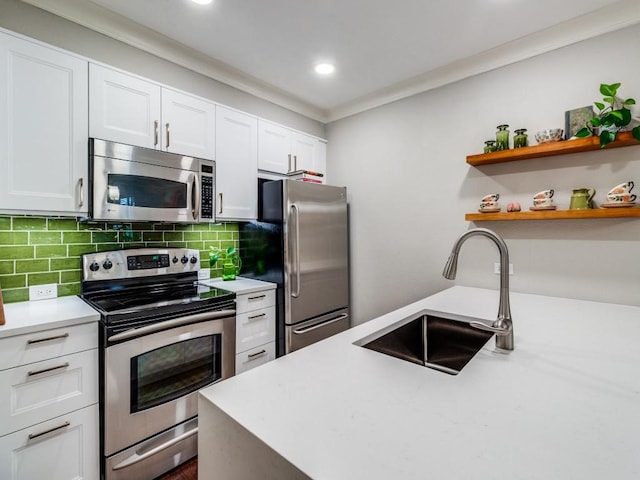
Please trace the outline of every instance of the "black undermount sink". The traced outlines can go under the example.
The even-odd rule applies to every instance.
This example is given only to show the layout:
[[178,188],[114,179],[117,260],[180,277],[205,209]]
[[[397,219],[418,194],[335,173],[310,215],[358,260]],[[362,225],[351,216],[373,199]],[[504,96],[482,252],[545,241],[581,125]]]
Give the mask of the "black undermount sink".
[[494,334],[469,326],[470,322],[478,319],[439,312],[423,311],[415,315],[387,328],[359,340],[355,344],[396,358],[421,365],[454,375],[457,375]]

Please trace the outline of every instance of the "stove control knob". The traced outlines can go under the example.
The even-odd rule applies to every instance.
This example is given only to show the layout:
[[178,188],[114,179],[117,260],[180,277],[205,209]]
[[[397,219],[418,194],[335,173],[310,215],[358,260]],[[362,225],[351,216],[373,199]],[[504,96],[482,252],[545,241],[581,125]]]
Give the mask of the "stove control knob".
[[172,259],[172,261],[174,264],[178,262],[179,260],[177,256],[174,256]]
[[190,263],[193,264],[197,263],[198,260],[197,259],[195,256],[192,256],[190,259]]
[[107,258],[103,264],[103,268],[107,270],[111,269],[113,265],[111,261],[108,259]]
[[181,259],[181,263],[186,264],[188,262],[188,258],[185,256],[184,255]]
[[98,263],[95,260],[94,262],[90,264],[89,269],[93,272],[98,271],[100,267]]

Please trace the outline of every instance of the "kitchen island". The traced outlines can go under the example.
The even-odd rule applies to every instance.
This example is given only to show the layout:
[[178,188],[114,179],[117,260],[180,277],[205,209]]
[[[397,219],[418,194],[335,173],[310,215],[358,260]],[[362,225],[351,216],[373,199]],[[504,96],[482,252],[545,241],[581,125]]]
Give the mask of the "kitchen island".
[[498,352],[492,338],[458,375],[450,375],[357,346],[353,343],[424,309],[494,320],[498,305],[498,291],[456,286],[201,391],[199,402],[199,478],[314,479],[340,480],[369,479],[610,479],[623,480],[640,478],[640,308],[636,307],[515,293],[511,293],[511,308],[514,321],[515,350],[508,353]]

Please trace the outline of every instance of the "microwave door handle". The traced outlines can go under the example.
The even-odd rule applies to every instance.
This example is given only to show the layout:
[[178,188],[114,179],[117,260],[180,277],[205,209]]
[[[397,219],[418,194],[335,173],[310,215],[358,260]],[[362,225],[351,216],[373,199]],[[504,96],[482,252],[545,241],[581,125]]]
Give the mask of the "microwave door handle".
[[201,198],[199,179],[197,174],[194,174],[193,181],[193,188],[195,200],[194,201],[194,207],[192,211],[192,215],[194,220],[198,220],[199,218]]
[[291,214],[295,213],[295,228],[294,230],[295,234],[292,238],[292,240],[295,240],[292,249],[295,254],[295,262],[292,262],[294,266],[294,272],[296,279],[296,286],[295,291],[291,291],[291,296],[298,299],[300,292],[300,259],[299,236],[299,209],[296,204],[292,204],[290,208]]

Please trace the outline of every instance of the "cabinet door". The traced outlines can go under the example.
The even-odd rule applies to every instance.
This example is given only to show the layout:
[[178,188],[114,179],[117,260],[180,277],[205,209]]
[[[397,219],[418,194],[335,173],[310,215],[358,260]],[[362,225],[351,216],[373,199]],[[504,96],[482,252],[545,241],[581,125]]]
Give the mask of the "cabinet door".
[[227,220],[248,220],[257,219],[257,118],[217,105],[216,110],[216,186],[217,198],[216,203],[217,211],[216,218]]
[[215,160],[215,104],[207,101],[166,88],[162,88],[162,149],[174,153]]
[[98,405],[90,406],[56,418],[49,420],[0,438],[0,477],[4,480],[32,480],[36,479],[57,480],[99,480],[99,450]]
[[271,172],[285,174],[293,169],[291,145],[291,130],[281,126],[265,121],[259,120],[258,147],[258,169]]
[[89,117],[89,132],[91,137],[149,148],[159,148],[162,141],[160,123],[161,89],[159,85],[97,65],[90,64],[90,73],[89,102],[90,106]]
[[66,213],[87,213],[87,208],[88,108],[87,93],[88,83],[87,62],[74,56],[5,34],[0,34],[0,209],[42,211]]
[[98,401],[98,357],[97,348],[86,351],[9,369],[0,372],[0,436],[16,431],[65,413],[90,405]]
[[292,132],[293,170],[308,170],[325,173],[326,144],[314,137],[306,135],[296,132]]

